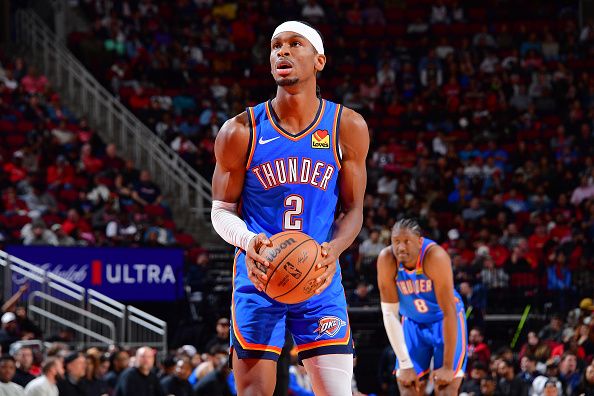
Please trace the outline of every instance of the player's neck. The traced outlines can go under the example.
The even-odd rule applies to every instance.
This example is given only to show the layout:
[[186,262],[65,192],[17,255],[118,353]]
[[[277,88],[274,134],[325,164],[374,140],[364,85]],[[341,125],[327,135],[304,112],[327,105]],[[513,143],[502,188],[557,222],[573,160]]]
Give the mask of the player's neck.
[[283,88],[279,86],[276,97],[272,101],[272,107],[286,130],[297,132],[304,129],[311,123],[319,109],[319,99],[317,98],[315,89],[293,93],[289,92]]

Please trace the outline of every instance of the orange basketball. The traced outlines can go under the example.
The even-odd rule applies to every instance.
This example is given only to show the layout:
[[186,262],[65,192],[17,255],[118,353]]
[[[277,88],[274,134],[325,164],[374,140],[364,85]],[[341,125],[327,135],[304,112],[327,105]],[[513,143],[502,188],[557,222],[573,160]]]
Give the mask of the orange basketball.
[[266,271],[268,280],[264,285],[266,294],[280,303],[293,304],[302,302],[312,297],[317,288],[315,279],[323,273],[324,269],[315,270],[314,266],[321,258],[321,246],[307,234],[297,231],[284,231],[269,238],[273,245],[265,248],[259,252],[271,265]]

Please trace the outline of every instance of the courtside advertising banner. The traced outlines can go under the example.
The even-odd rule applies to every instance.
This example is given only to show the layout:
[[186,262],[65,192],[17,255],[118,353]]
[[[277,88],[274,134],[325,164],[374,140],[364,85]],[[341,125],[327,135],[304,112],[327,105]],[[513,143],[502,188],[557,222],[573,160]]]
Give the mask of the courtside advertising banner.
[[[119,248],[59,247],[10,246],[5,250],[10,254],[29,262],[81,286],[95,290],[119,301],[172,301],[182,298],[183,288],[183,249]],[[27,279],[18,273],[13,273],[12,278],[15,290]]]

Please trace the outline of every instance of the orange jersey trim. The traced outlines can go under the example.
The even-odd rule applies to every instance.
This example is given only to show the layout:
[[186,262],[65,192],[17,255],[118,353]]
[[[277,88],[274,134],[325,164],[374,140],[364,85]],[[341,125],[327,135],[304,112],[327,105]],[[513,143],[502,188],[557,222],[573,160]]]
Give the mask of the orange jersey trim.
[[338,142],[337,141],[338,127],[338,123],[339,115],[341,111],[342,107],[339,103],[336,107],[336,109],[334,117],[332,137],[333,152],[334,156],[338,169],[339,171],[341,168],[341,163],[339,158],[339,154],[337,151]]
[[260,344],[256,344],[247,342],[241,334],[239,327],[235,319],[236,315],[234,299],[235,287],[235,277],[237,273],[237,259],[241,252],[241,250],[238,250],[234,258],[233,265],[233,272],[234,276],[233,281],[232,306],[233,330],[235,336],[238,341],[243,349],[248,350],[254,350],[266,352],[272,352],[280,355],[282,348],[277,347],[268,345]]
[[305,344],[297,346],[297,352],[301,352],[324,346],[339,345],[348,345],[350,337],[350,322],[347,315],[347,331],[344,337],[338,340],[323,340]]
[[466,328],[464,322],[464,317],[462,312],[459,312],[458,316],[460,323],[460,327],[462,334],[462,352],[457,366],[455,370],[454,371],[456,375],[461,369],[467,352]]
[[307,129],[302,132],[300,132],[298,136],[294,136],[286,133],[276,123],[271,113],[269,102],[265,102],[265,107],[267,116],[269,121],[272,126],[278,133],[287,138],[293,141],[297,141],[308,135],[313,130],[317,127],[323,117],[324,112],[325,110],[326,100],[322,100],[321,109],[318,114],[316,119],[312,125]]
[[251,164],[255,150],[256,144],[256,136],[257,138],[256,127],[257,127],[253,110],[250,106],[248,109],[248,114],[250,122],[250,136],[251,134],[249,153],[248,158],[246,164],[246,170],[248,170]]

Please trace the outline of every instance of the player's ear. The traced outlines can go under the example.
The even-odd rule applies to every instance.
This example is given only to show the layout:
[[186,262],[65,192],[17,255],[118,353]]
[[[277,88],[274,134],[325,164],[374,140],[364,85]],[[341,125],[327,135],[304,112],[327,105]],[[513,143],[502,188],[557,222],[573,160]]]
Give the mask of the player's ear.
[[314,63],[314,67],[317,73],[323,70],[325,66],[326,62],[326,56],[322,54],[316,54],[315,56]]

